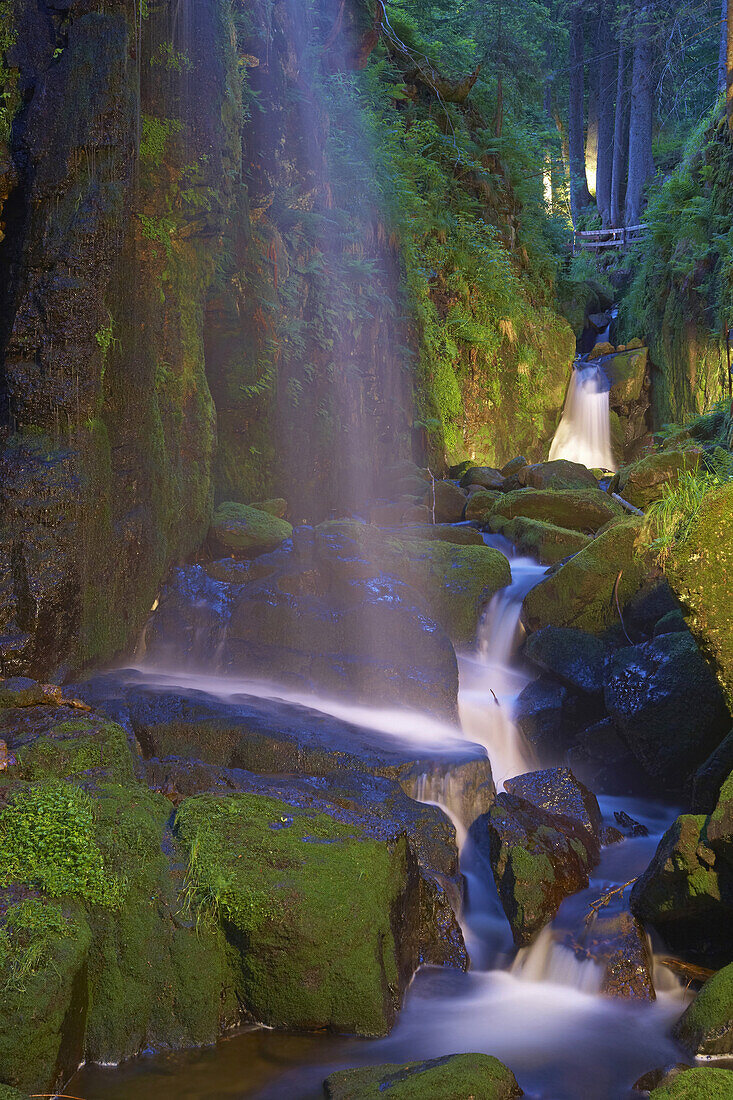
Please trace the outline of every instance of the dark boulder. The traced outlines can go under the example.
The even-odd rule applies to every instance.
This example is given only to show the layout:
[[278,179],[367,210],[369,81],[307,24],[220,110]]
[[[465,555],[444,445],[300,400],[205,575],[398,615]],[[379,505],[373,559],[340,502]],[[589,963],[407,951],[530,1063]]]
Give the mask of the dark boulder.
[[712,813],[718,801],[722,787],[726,780],[733,772],[733,729],[716,748],[698,769],[693,779],[691,809],[693,814]]
[[621,650],[612,656],[606,668],[605,701],[608,711],[629,747],[647,773],[670,791],[680,791],[688,776],[704,761],[730,728],[730,717],[722,691],[713,673],[690,634],[675,633],[660,636],[651,642]]
[[707,966],[717,967],[725,965],[733,960],[733,943],[729,934],[733,916],[733,775],[723,787],[715,810],[709,815],[684,815],[678,818],[662,838],[651,864],[635,883],[631,897],[632,910],[640,919],[653,925],[671,949],[687,960]]
[[559,767],[535,771],[506,780],[504,785],[507,793],[522,799],[541,810],[573,822],[584,829],[594,848],[599,850],[602,817],[596,796],[565,767]]
[[525,646],[525,656],[536,666],[543,671],[551,674],[572,690],[594,696],[601,696],[603,692],[604,668],[608,653],[607,647],[601,639],[578,630],[549,625],[529,637]]
[[542,929],[556,914],[564,898],[588,886],[588,873],[597,861],[598,846],[583,826],[568,818],[540,809],[524,799],[507,793],[500,793],[489,813],[481,816],[471,828],[470,835],[477,849],[491,865],[501,901],[517,946],[525,946],[533,941]]
[[434,523],[450,523],[462,521],[466,503],[466,494],[450,481],[433,481],[428,487],[422,498],[421,504],[427,508]]
[[567,763],[580,778],[594,789],[603,794],[648,794],[649,779],[640,767],[638,762],[610,719],[605,718],[577,732],[566,754]]
[[568,690],[560,683],[548,677],[542,677],[526,686],[518,698],[514,712],[514,720],[523,737],[535,748],[542,759],[555,759],[562,755],[567,745],[567,735],[564,720],[564,709],[568,700]]
[[563,459],[526,466],[520,469],[517,475],[521,484],[529,488],[536,489],[569,490],[573,489],[596,488],[598,483],[594,474],[583,465]]
[[488,490],[497,490],[502,491],[505,479],[503,474],[497,469],[486,467],[471,467],[463,475],[459,483],[461,488],[468,488],[472,486],[476,486]]

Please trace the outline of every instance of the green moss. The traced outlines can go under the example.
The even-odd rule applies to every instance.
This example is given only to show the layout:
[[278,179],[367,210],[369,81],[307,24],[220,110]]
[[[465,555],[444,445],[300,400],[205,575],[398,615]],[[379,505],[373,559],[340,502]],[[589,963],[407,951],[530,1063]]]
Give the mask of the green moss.
[[629,519],[618,521],[581,550],[555,573],[531,590],[524,602],[523,620],[532,631],[548,625],[570,626],[596,635],[618,623],[619,609],[640,588],[651,567],[640,539],[642,528],[640,520]]
[[706,654],[714,663],[730,704],[733,704],[733,611],[730,598],[731,577],[733,573],[733,484],[727,484],[706,495],[684,539],[675,544],[665,567],[666,575],[685,608],[688,625]]
[[0,953],[0,1010],[4,1024],[0,1030],[0,1075],[5,1083],[33,1093],[48,1091],[50,1085],[59,1084],[75,1070],[83,1055],[83,1037],[86,1006],[85,959],[91,943],[90,929],[81,909],[30,899],[10,908],[6,915],[0,943],[4,949]]
[[501,533],[513,543],[519,552],[534,557],[542,563],[549,565],[554,564],[578,552],[590,543],[590,537],[578,531],[573,531],[548,523],[523,517],[518,517],[502,524]]
[[310,1028],[327,1026],[366,1035],[382,1035],[391,1027],[397,996],[399,956],[389,915],[404,894],[407,848],[402,839],[394,846],[364,838],[356,827],[343,825],[324,814],[305,811],[265,797],[244,794],[221,798],[201,795],[187,800],[179,809],[175,825],[190,855],[188,886],[192,904],[221,923],[241,954],[240,998],[254,1018],[271,1025]]
[[522,489],[504,494],[497,500],[491,514],[509,519],[520,517],[538,520],[574,531],[596,531],[611,520],[624,515],[623,509],[608,495],[597,488],[567,490],[544,490]]
[[57,724],[48,736],[36,739],[26,748],[19,749],[17,753],[18,765],[22,779],[31,782],[44,779],[70,779],[88,772],[100,771],[118,782],[125,783],[133,780],[134,765],[126,734],[118,725],[89,718],[81,718]]
[[707,1067],[695,1067],[681,1073],[669,1084],[656,1089],[650,1094],[650,1100],[727,1100],[733,1093],[733,1071],[727,1069]]
[[292,526],[287,522],[270,513],[252,506],[230,502],[225,502],[218,506],[212,520],[211,536],[222,550],[227,553],[259,554],[274,550],[292,535]]
[[522,1095],[513,1074],[499,1060],[484,1054],[464,1054],[399,1065],[386,1065],[335,1072],[323,1083],[328,1100],[378,1100],[382,1096],[392,1100],[471,1100],[479,1096],[483,1100],[511,1100]]
[[706,982],[692,1003],[675,1026],[674,1037],[695,1056],[710,1056],[730,1054],[733,1049],[733,964],[723,968]]

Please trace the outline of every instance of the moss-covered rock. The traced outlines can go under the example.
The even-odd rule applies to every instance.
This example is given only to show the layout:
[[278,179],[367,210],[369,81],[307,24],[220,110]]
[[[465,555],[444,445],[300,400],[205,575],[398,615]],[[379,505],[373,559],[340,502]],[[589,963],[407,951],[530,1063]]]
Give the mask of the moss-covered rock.
[[502,491],[505,478],[500,470],[490,467],[478,467],[474,466],[468,468],[464,473],[460,481],[460,487],[467,489],[474,486],[493,491]]
[[497,515],[490,520],[490,528],[498,531],[514,544],[518,552],[535,558],[543,564],[554,565],[578,552],[590,543],[591,537],[580,532],[556,526],[550,523],[519,516],[511,521]]
[[700,462],[700,451],[694,448],[683,451],[662,451],[648,456],[629,466],[623,467],[612,481],[611,489],[617,492],[632,505],[643,510],[650,504],[662,498],[667,488],[677,485],[681,474],[696,470]]
[[724,1068],[704,1067],[694,1067],[675,1076],[671,1082],[653,1090],[649,1100],[727,1100],[733,1093],[733,1071]]
[[581,464],[564,459],[550,461],[526,466],[520,469],[517,476],[521,484],[528,488],[537,489],[570,490],[597,487],[597,480],[593,473]]
[[631,907],[639,918],[654,925],[672,949],[691,959],[713,967],[727,965],[733,956],[729,932],[733,909],[733,776],[723,787],[716,808],[711,815],[681,815],[662,837],[652,862],[635,884],[631,896]]
[[733,1054],[733,963],[722,969],[705,983],[696,997],[675,1026],[673,1034],[677,1041],[696,1057],[728,1055]]
[[623,510],[609,496],[598,489],[588,488],[571,490],[541,490],[529,489],[517,490],[503,495],[495,504],[492,510],[493,514],[511,519],[519,516],[547,522],[560,527],[577,531],[594,532],[613,519],[623,515]]
[[557,911],[564,898],[588,885],[588,873],[598,858],[598,845],[581,824],[536,805],[517,795],[501,793],[490,811],[474,822],[470,834],[478,849],[491,865],[501,901],[517,946],[525,946],[532,942]]
[[476,492],[469,496],[465,510],[465,519],[472,522],[487,523],[496,503],[501,499],[502,493],[497,490],[493,491],[485,490]]
[[594,634],[600,634],[618,621],[619,609],[641,586],[650,569],[645,552],[639,545],[642,528],[639,520],[625,519],[612,525],[553,574],[530,591],[524,602],[522,617],[528,629],[534,631],[548,625],[571,627]]
[[666,569],[668,580],[686,610],[688,624],[706,654],[714,664],[729,701],[733,706],[733,604],[730,597],[733,568],[733,483],[715,490],[706,496],[690,527],[687,537],[674,548]]
[[602,367],[611,384],[609,399],[611,408],[628,405],[639,400],[643,389],[647,370],[648,352],[647,347],[636,347],[629,346],[624,350],[617,350],[613,355],[603,357]]
[[209,533],[209,538],[221,552],[253,556],[274,550],[292,535],[292,526],[274,514],[252,506],[231,502],[225,502],[216,509]]
[[203,795],[185,801],[177,812],[176,827],[188,850],[191,863],[189,882],[195,897],[221,920],[242,961],[238,995],[253,1018],[271,1026],[330,1029],[365,1035],[384,1035],[392,1025],[405,977],[399,939],[399,919],[395,927],[390,917],[409,910],[409,853],[405,839],[389,844],[364,837],[355,826],[345,826],[324,813],[311,813],[267,797],[239,794],[224,799]]
[[283,498],[274,498],[258,502],[252,502],[251,506],[276,517],[284,520],[288,512],[288,502]]
[[383,1096],[393,1100],[475,1100],[513,1100],[523,1095],[512,1072],[495,1058],[484,1054],[463,1054],[404,1064],[392,1064],[335,1072],[324,1081],[325,1096],[330,1100],[377,1100]]

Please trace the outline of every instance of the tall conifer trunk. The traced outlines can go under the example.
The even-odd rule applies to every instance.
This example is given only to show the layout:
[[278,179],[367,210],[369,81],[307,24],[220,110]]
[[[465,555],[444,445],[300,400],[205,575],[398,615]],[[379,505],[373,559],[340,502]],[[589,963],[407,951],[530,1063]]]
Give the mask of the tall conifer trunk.
[[577,225],[580,213],[590,204],[590,195],[587,184],[585,164],[584,117],[584,32],[582,3],[575,2],[571,12],[570,53],[569,142],[570,184],[571,211],[574,225]]
[[615,55],[610,16],[612,12],[610,6],[604,5],[601,10],[598,39],[600,55],[599,60],[599,99],[598,144],[596,175],[596,203],[604,227],[611,225],[611,199],[614,146],[614,99],[616,76],[614,63]]
[[628,103],[628,95],[626,85],[626,75],[627,53],[624,32],[622,27],[619,36],[615,111],[613,145],[611,194],[611,226],[618,227],[623,224],[624,188],[627,167]]
[[644,203],[644,188],[655,172],[652,152],[653,118],[654,17],[654,3],[649,0],[639,0],[634,27],[634,54],[631,90],[631,105],[629,129],[629,162],[625,211],[626,225],[635,225],[640,222]]

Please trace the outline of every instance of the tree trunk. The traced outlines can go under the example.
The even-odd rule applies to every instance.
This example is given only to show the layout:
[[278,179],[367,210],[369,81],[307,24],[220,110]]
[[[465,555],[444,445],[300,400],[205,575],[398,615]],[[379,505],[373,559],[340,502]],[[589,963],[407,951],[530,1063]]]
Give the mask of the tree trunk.
[[727,52],[728,0],[722,0],[719,44],[718,70],[717,89],[719,95],[726,91],[727,81]]
[[625,210],[626,226],[639,224],[644,204],[644,187],[655,173],[652,151],[653,123],[654,3],[641,1],[636,16],[634,32],[634,56],[632,76],[630,121],[629,128],[629,164]]
[[614,150],[614,102],[615,74],[613,41],[608,8],[605,4],[601,11],[598,40],[600,49],[599,70],[599,99],[598,148],[596,172],[596,203],[604,227],[611,225],[611,204],[612,174]]
[[592,186],[596,178],[598,153],[600,98],[599,76],[600,77],[598,60],[601,51],[600,42],[600,24],[597,22],[591,36],[592,42],[592,52],[590,62],[588,66],[587,121],[585,152],[586,178]]
[[590,204],[590,198],[585,171],[584,124],[584,35],[582,6],[577,2],[573,7],[571,18],[570,51],[569,140],[570,184],[571,212],[574,225],[577,225],[581,211]]
[[727,32],[726,69],[726,94],[728,126],[729,130],[733,130],[733,0],[727,0],[727,11],[726,28]]
[[610,214],[612,227],[620,227],[623,223],[624,182],[627,168],[628,98],[626,87],[626,72],[627,54],[624,33],[622,27],[619,39],[613,147]]

